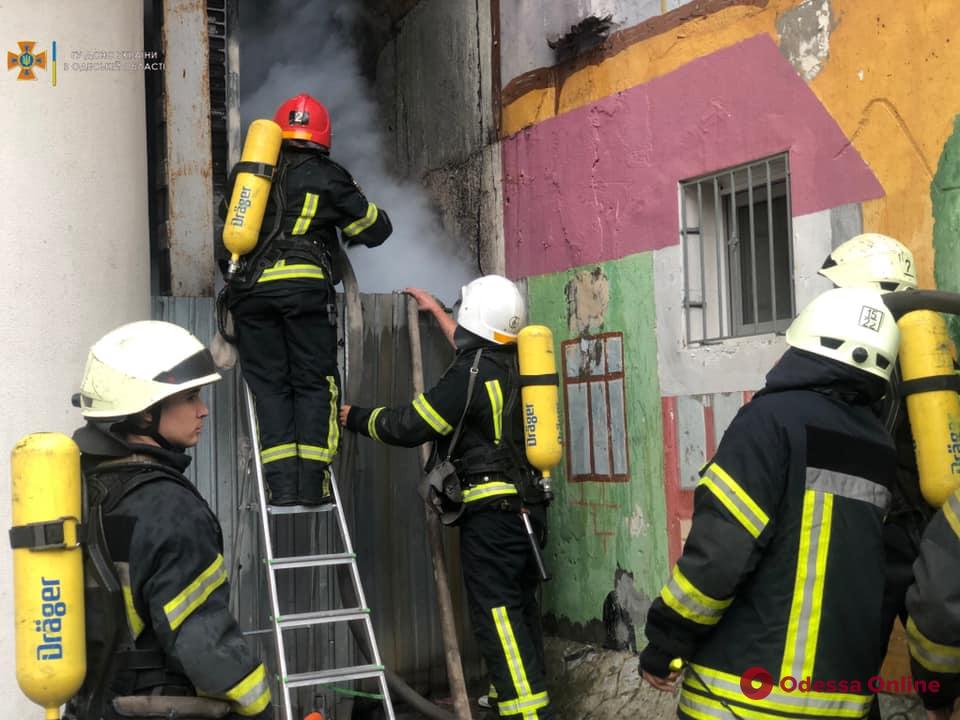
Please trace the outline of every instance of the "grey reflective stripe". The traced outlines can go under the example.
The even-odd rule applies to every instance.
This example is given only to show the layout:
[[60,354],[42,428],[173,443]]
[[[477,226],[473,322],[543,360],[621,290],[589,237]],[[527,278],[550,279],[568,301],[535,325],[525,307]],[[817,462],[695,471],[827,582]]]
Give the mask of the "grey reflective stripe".
[[753,528],[746,528],[756,537],[766,526],[768,518],[759,516],[739,495],[739,486],[735,487],[728,483],[726,478],[714,470],[714,465],[710,465],[703,476],[710,479],[713,485],[729,503],[736,507],[740,514],[752,524]]
[[163,607],[172,630],[179,627],[194,610],[201,605],[210,594],[227,580],[227,575],[222,556],[218,556],[217,561],[183,592]]
[[734,715],[729,711],[709,706],[697,700],[695,695],[689,692],[681,692],[679,706],[681,710],[687,708],[700,714],[712,718],[718,718],[724,720],[734,720]]
[[240,697],[234,699],[234,702],[242,708],[246,708],[253,704],[263,696],[269,689],[269,685],[265,674],[265,672],[257,683]]
[[[714,624],[722,617],[726,609],[731,603],[733,599],[717,602],[722,607],[709,607],[698,600],[695,595],[685,590],[678,581],[676,573],[679,569],[675,568],[675,572],[671,576],[665,590],[669,592],[675,600],[694,616],[701,616],[705,624]],[[695,618],[687,618],[695,621]]]
[[916,625],[913,617],[909,617],[907,622],[906,629],[910,653],[917,662],[930,671],[949,674],[960,673],[960,647],[949,646],[934,642],[925,636]]
[[824,540],[823,525],[825,498],[821,492],[811,492],[812,504],[812,528],[809,540],[809,549],[806,557],[798,557],[798,562],[806,563],[807,570],[800,601],[801,607],[797,622],[797,636],[793,660],[789,674],[798,678],[802,677],[803,667],[807,656],[811,630],[810,626],[815,602],[820,601],[815,596],[815,585],[818,578],[816,570],[818,554],[821,544]]
[[[827,711],[847,717],[860,717],[868,711],[872,698],[868,696],[847,695],[839,693],[799,692],[785,692],[775,685],[768,696],[762,700],[751,700],[744,695],[739,679],[732,677],[719,677],[716,672],[694,664],[693,668],[707,686],[706,690],[718,698],[722,698],[760,709],[765,706],[772,710],[803,713],[808,709],[813,711],[811,715],[819,717],[826,717],[822,711]],[[696,690],[702,690],[703,686],[691,673],[684,677],[684,685]]]
[[825,469],[813,467],[807,467],[806,472],[806,488],[872,504],[884,511],[889,507],[891,500],[891,494],[889,490],[878,484],[861,477]]

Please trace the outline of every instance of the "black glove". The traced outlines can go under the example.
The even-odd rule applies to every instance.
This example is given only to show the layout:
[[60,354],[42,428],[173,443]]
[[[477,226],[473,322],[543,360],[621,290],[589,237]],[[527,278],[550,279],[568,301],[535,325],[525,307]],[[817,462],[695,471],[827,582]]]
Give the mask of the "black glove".
[[665,678],[669,676],[671,672],[669,665],[673,658],[670,654],[649,643],[640,654],[639,663],[639,668],[641,672],[645,671],[658,678]]

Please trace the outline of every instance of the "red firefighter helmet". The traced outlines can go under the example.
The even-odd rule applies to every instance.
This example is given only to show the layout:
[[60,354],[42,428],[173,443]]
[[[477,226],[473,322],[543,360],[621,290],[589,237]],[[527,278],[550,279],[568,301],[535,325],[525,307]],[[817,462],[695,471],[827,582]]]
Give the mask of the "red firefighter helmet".
[[274,120],[282,129],[282,138],[308,141],[322,146],[329,149],[331,144],[331,126],[329,114],[325,106],[307,94],[300,94],[287,100],[280,105],[275,113]]

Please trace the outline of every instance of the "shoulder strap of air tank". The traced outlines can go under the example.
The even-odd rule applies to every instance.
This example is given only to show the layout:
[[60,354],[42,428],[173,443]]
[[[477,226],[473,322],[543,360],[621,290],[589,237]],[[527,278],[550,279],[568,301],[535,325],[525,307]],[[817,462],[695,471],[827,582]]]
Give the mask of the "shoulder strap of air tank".
[[[138,463],[133,464],[141,470],[125,481],[111,485],[100,504],[104,512],[110,512],[126,497],[145,485],[158,481],[164,481],[173,482],[187,489],[201,499],[202,497],[195,487],[180,473],[173,469],[159,464],[151,464]],[[118,470],[125,466],[117,466],[111,469]]]
[[448,449],[446,460],[449,461],[452,456],[460,436],[467,413],[468,413],[478,372],[479,365],[483,350],[481,348],[476,350],[475,356],[470,370],[465,403],[463,411],[456,427]]
[[960,376],[953,374],[941,375],[902,381],[897,389],[902,398],[912,394],[949,390],[960,393]]

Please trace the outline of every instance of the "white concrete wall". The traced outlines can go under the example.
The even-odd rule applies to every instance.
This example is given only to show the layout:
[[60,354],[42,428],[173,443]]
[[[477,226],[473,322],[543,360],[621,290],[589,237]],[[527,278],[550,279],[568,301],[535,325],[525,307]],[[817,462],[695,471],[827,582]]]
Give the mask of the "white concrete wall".
[[[682,305],[683,293],[683,274],[680,245],[654,252],[654,272],[657,315],[658,363],[661,395],[671,396],[757,390],[762,387],[765,375],[786,348],[783,337],[773,334],[723,340],[715,344],[685,346]],[[816,274],[832,247],[835,223],[832,211],[825,211],[793,218],[794,287],[797,311],[801,309],[820,293],[831,287],[830,282]]]
[[[21,1],[0,3],[4,56],[20,40],[36,40],[38,50],[47,50],[48,70],[37,70],[37,81],[17,81],[15,71],[0,74],[0,164],[6,183],[0,198],[0,309],[0,365],[3,369],[0,398],[4,418],[0,424],[0,527],[5,533],[10,524],[9,452],[20,437],[33,431],[70,431],[80,424],[79,412],[70,406],[70,395],[78,389],[87,347],[103,333],[122,322],[149,318],[149,258],[146,149],[143,70],[81,70],[81,63],[105,61],[73,58],[73,52],[143,50],[143,3],[130,0],[45,0],[41,3]],[[23,697],[15,681],[11,553],[6,542],[0,553],[0,693],[3,718],[41,718],[43,712]],[[51,86],[51,44],[56,39],[58,52],[57,86]]]

